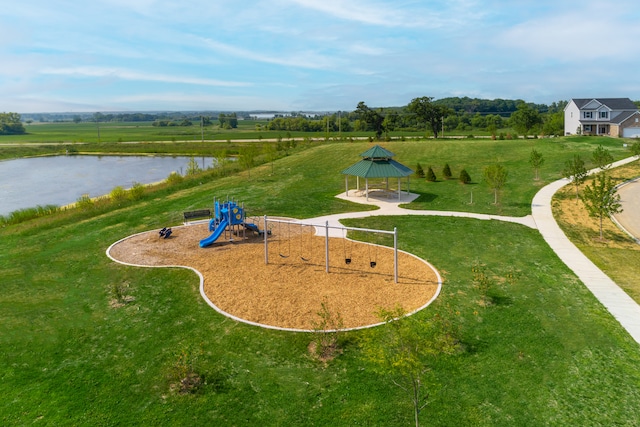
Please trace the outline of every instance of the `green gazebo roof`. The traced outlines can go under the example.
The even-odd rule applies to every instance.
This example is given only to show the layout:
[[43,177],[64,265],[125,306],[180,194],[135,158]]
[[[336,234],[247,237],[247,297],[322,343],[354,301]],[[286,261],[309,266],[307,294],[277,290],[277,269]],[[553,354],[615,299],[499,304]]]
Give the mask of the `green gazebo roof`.
[[362,159],[357,163],[342,171],[342,174],[367,178],[407,177],[414,173],[413,170],[392,159],[393,153],[377,145],[361,154]]
[[360,155],[362,157],[368,159],[391,159],[395,154],[383,148],[378,145],[376,145],[371,148]]

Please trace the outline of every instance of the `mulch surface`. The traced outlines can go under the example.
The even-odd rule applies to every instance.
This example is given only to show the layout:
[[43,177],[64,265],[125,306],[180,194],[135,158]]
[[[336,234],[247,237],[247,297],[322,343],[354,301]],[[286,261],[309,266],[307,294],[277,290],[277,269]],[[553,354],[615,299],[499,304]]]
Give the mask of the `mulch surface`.
[[[325,252],[325,237],[314,236],[314,227],[294,225],[273,228],[268,240],[268,262],[265,266],[264,239],[247,231],[245,237],[228,234],[209,247],[199,248],[199,241],[210,235],[206,223],[186,226],[173,227],[171,236],[167,239],[160,238],[157,230],[136,235],[119,242],[111,248],[110,254],[114,259],[126,263],[149,266],[188,266],[197,270],[204,276],[204,291],[210,301],[222,311],[245,320],[275,327],[310,330],[320,321],[319,314],[323,301],[332,315],[340,315],[344,328],[363,327],[381,322],[376,313],[380,308],[391,309],[399,305],[407,312],[415,311],[430,302],[438,290],[437,276],[431,267],[423,261],[411,255],[398,252],[399,283],[394,283],[393,249],[336,238],[329,238],[329,273],[326,273]],[[375,267],[371,268],[370,261],[375,261]],[[344,258],[352,258],[348,265]]]

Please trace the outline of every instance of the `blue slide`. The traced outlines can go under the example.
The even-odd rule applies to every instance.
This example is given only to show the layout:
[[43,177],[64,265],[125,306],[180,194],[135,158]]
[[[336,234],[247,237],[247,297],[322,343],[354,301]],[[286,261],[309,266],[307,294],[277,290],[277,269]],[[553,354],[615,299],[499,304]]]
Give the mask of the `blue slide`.
[[209,246],[217,240],[227,227],[228,223],[226,219],[223,219],[218,225],[210,236],[200,241],[199,245],[202,248]]

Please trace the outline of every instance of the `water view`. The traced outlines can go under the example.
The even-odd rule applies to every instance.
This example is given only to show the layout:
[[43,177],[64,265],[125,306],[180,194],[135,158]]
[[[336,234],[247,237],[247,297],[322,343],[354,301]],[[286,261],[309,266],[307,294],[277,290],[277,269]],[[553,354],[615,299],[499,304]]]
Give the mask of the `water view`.
[[[108,194],[115,186],[129,188],[136,182],[146,184],[163,180],[173,171],[183,174],[187,169],[190,157],[138,156],[92,156],[76,155],[32,158],[0,161],[0,215],[6,215],[14,211],[39,205],[64,205],[73,203],[84,194],[88,194],[92,197]],[[215,166],[215,158],[197,157],[198,166],[203,169]]]

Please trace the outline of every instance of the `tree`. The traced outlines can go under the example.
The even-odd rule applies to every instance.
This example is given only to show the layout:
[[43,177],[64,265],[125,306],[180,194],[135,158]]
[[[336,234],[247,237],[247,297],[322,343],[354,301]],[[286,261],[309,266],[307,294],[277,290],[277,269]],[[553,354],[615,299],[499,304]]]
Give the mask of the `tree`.
[[0,113],[0,135],[6,135],[25,134],[26,130],[24,126],[21,121],[21,117],[18,113],[12,112],[7,113]]
[[539,169],[542,164],[544,164],[544,159],[541,153],[540,153],[534,148],[531,153],[530,155],[529,162],[534,169],[535,171],[535,181],[539,180]]
[[631,146],[630,148],[633,155],[637,157],[640,157],[640,142],[634,142]]
[[508,172],[503,166],[498,164],[488,166],[484,168],[484,180],[494,192],[494,204],[498,204],[498,194],[507,181]]
[[425,376],[429,371],[429,362],[442,355],[455,353],[457,346],[455,338],[440,316],[436,316],[430,319],[418,321],[414,316],[406,317],[406,313],[401,307],[397,307],[393,310],[380,310],[377,315],[387,324],[376,336],[371,336],[364,344],[364,352],[368,360],[373,363],[377,372],[384,375],[391,376],[394,384],[410,396],[413,406],[414,418],[416,427],[420,425],[419,418],[420,412],[427,404],[428,394],[424,389]]
[[194,175],[201,172],[202,170],[193,156],[192,156],[189,161],[187,166],[186,173],[187,176],[192,175]]
[[437,178],[431,166],[429,166],[427,171],[426,174],[426,180],[430,182],[434,182],[437,181]]
[[592,154],[592,159],[596,166],[603,170],[608,169],[613,161],[613,157],[609,151],[601,145],[599,145]]
[[368,127],[374,131],[377,139],[379,140],[383,132],[383,128],[384,118],[379,112],[372,109],[368,107],[363,101],[359,102],[355,111],[358,117],[368,125]]
[[239,154],[239,161],[242,167],[247,169],[249,180],[250,178],[250,169],[254,166],[255,162],[255,158],[257,154],[257,149],[255,145],[251,144],[245,146],[240,149]]
[[442,127],[443,119],[446,116],[450,114],[450,110],[445,106],[432,103],[433,97],[418,97],[420,98],[415,98],[408,104],[407,109],[409,112],[413,113],[418,121],[430,125],[430,126],[436,139]]
[[584,188],[582,200],[590,216],[599,219],[600,239],[603,239],[603,218],[623,211],[620,202],[620,197],[616,190],[613,180],[602,171],[596,177],[591,184]]
[[587,175],[587,171],[584,162],[581,158],[577,153],[572,159],[565,162],[565,167],[563,171],[563,177],[567,178],[574,184],[576,191],[576,201],[579,197],[579,187],[585,180]]
[[415,173],[418,178],[423,178],[425,177],[425,173],[420,163],[417,163],[416,169]]
[[447,162],[443,168],[442,174],[444,179],[449,180],[447,179],[451,179],[452,175],[452,173],[450,167],[448,163]]
[[466,169],[463,169],[460,171],[459,180],[462,184],[469,184],[473,181],[472,180]]
[[276,146],[272,143],[267,143],[263,145],[262,150],[263,153],[267,162],[271,163],[271,166],[272,174],[274,174],[274,163],[275,161],[278,157],[278,152]]
[[512,114],[510,120],[512,126],[517,132],[527,136],[531,130],[537,125],[542,124],[542,119],[538,110],[534,109],[531,105],[524,102],[522,102],[517,106],[517,110]]

